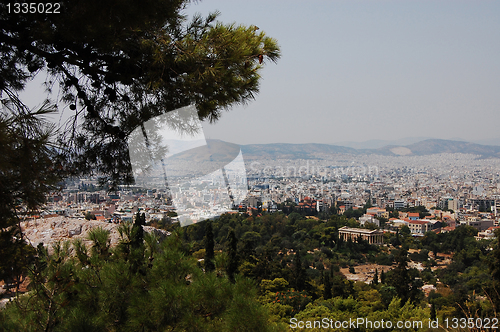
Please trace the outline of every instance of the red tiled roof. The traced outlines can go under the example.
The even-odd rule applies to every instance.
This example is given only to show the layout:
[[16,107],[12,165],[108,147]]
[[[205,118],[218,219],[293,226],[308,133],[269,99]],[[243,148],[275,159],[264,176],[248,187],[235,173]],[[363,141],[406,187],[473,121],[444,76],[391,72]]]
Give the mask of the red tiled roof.
[[430,221],[420,220],[409,220],[409,223],[414,224],[420,224],[420,225],[424,224],[428,224],[429,222]]

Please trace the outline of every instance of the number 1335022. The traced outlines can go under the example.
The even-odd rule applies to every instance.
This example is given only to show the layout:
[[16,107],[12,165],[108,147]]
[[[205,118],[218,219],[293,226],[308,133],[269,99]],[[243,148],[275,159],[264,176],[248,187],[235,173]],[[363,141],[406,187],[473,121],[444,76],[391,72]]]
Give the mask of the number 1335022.
[[481,329],[498,329],[498,318],[446,318],[443,322],[443,328],[450,328],[454,329],[458,328]]
[[13,13],[14,14],[59,14],[61,9],[61,3],[8,3],[6,6],[9,14]]

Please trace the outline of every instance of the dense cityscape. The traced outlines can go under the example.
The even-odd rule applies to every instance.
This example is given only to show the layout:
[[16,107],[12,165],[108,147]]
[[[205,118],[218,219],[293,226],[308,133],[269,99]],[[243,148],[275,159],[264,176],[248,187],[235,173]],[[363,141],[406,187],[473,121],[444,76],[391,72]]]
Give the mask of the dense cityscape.
[[[339,215],[350,209],[354,210],[361,209],[367,204],[373,208],[359,218],[360,223],[371,222],[380,226],[378,218],[383,216],[390,223],[409,225],[416,218],[409,218],[407,214],[391,215],[384,209],[397,210],[422,206],[430,212],[426,220],[435,219],[446,220],[449,231],[459,224],[472,225],[482,232],[498,223],[500,203],[500,159],[478,159],[475,155],[453,154],[439,154],[425,156],[399,156],[395,157],[338,155],[327,159],[303,160],[250,160],[246,162],[249,195],[239,202],[228,201],[228,192],[223,181],[217,176],[177,180],[181,185],[166,190],[160,186],[130,186],[111,194],[98,188],[97,181],[90,179],[80,179],[67,182],[67,186],[59,193],[52,194],[48,205],[42,214],[56,214],[74,218],[83,218],[90,213],[94,219],[110,222],[132,221],[133,215],[138,211],[146,212],[146,220],[161,219],[170,211],[185,215],[195,222],[203,220],[203,210],[213,216],[235,210],[247,213],[273,213],[293,206],[297,211],[312,215],[335,209]],[[235,182],[240,183],[246,178],[235,173]],[[423,235],[424,231],[412,228],[418,234]],[[435,226],[428,225],[428,230]]]

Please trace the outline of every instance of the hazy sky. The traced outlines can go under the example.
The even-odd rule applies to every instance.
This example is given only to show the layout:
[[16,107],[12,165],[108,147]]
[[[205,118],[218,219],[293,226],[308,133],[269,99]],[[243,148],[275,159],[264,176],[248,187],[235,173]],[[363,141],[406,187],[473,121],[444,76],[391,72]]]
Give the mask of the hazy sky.
[[[254,101],[246,106],[238,106],[224,114],[216,125],[204,125],[206,138],[219,139],[241,144],[258,143],[330,143],[376,139],[392,140],[407,137],[461,138],[474,140],[500,137],[497,129],[500,123],[500,1],[445,1],[435,0],[393,1],[259,0],[246,1],[234,0],[205,0],[190,5],[187,12],[205,14],[217,10],[221,12],[219,20],[226,23],[238,23],[257,26],[268,35],[277,39],[282,51],[282,57],[277,64],[269,63],[262,72],[261,90]],[[36,95],[31,87],[27,94]]]
[[206,136],[242,144],[283,142],[292,143],[328,143],[423,136],[447,139],[457,137],[472,140],[500,137],[497,131],[500,123],[500,1],[352,1],[290,1],[267,0],[263,1],[225,1],[205,0],[190,6],[189,13],[197,11],[203,14],[216,10],[221,12],[220,21],[255,25],[277,40],[282,50],[282,57],[277,64],[268,64],[262,73],[261,93],[247,106],[234,108],[223,116],[218,124],[205,126]]

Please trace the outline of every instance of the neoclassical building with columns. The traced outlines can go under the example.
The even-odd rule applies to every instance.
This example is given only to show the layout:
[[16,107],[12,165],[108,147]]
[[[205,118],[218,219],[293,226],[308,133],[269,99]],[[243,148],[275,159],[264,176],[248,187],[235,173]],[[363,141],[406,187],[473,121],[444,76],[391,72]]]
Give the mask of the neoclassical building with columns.
[[374,230],[355,228],[350,228],[345,226],[339,229],[339,238],[343,238],[341,239],[347,242],[350,238],[352,242],[356,241],[359,236],[364,240],[366,240],[369,244],[382,245],[383,243],[383,232],[379,230]]

